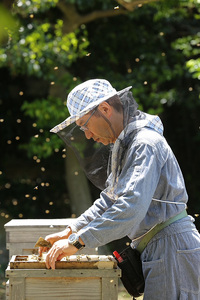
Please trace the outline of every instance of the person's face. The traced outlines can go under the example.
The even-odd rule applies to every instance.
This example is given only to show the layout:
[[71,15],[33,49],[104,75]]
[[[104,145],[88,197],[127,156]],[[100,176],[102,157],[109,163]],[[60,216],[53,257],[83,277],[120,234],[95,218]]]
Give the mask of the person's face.
[[[95,141],[102,144],[107,145],[116,141],[116,135],[113,129],[109,119],[110,113],[111,113],[110,108],[106,103],[105,107],[104,105],[98,107],[98,116],[95,115],[95,113],[90,113],[85,115],[76,122],[76,123],[79,127],[83,126],[83,130],[87,139],[91,139],[91,138]],[[86,127],[85,125],[86,122]]]

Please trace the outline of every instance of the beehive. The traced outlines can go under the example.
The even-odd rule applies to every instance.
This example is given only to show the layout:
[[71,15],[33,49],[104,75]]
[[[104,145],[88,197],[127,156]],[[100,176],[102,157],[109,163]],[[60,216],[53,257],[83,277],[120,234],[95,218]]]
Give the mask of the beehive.
[[29,255],[27,256],[13,256],[6,271],[6,275],[9,279],[9,294],[8,299],[13,300],[33,300],[37,299],[46,300],[67,300],[65,299],[74,300],[117,300],[118,296],[118,279],[120,276],[120,271],[117,267],[111,256],[98,255],[78,255],[65,258],[61,261],[56,263],[56,270],[50,270],[46,269],[43,259],[41,260],[34,256]]

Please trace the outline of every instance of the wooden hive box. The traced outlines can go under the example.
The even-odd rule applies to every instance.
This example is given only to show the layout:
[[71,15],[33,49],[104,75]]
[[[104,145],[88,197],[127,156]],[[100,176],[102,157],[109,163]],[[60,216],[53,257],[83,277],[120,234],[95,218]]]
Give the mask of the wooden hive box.
[[[40,236],[44,237],[49,234],[58,232],[64,230],[69,222],[70,224],[71,219],[13,219],[4,225],[6,233],[6,247],[9,251],[9,259],[14,255],[25,255],[35,253],[37,252],[37,249],[33,247]],[[83,249],[80,253],[93,254],[97,254],[99,249]]]
[[46,269],[44,262],[30,255],[26,256],[13,256],[6,271],[6,277],[9,278],[9,291],[7,300],[33,300],[37,299],[42,300],[68,300],[118,300],[118,279],[121,273],[116,264],[111,256],[98,255],[74,255],[66,258],[59,262],[56,262],[56,270],[50,270]]

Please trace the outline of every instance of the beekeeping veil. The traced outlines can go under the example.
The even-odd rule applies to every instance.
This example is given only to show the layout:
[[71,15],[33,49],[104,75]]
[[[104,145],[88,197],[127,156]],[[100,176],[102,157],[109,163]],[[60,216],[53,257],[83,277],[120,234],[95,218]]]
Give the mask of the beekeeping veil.
[[101,79],[92,79],[81,84],[74,88],[69,94],[67,100],[67,105],[70,115],[67,119],[53,128],[50,132],[57,133],[67,146],[71,147],[78,159],[80,164],[89,180],[102,191],[105,187],[105,183],[110,171],[110,155],[113,145],[111,144],[106,146],[96,142],[92,139],[89,140],[85,138],[84,132],[80,130],[80,127],[76,125],[76,121],[86,114],[91,111],[101,103],[107,100],[113,96],[118,95],[123,106],[124,116],[124,129],[126,126],[134,116],[137,110],[137,105],[130,91],[131,87],[128,87],[120,91],[116,91],[107,80]]

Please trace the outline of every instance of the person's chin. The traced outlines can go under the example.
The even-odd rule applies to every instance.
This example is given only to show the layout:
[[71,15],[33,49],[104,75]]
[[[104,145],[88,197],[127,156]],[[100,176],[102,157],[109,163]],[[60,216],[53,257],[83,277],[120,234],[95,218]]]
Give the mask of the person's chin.
[[113,143],[113,141],[112,140],[108,138],[109,139],[99,138],[93,138],[95,142],[103,144],[103,145],[107,145]]
[[101,144],[107,145],[112,143],[112,141],[108,139],[109,140],[100,140],[97,142],[103,143]]

